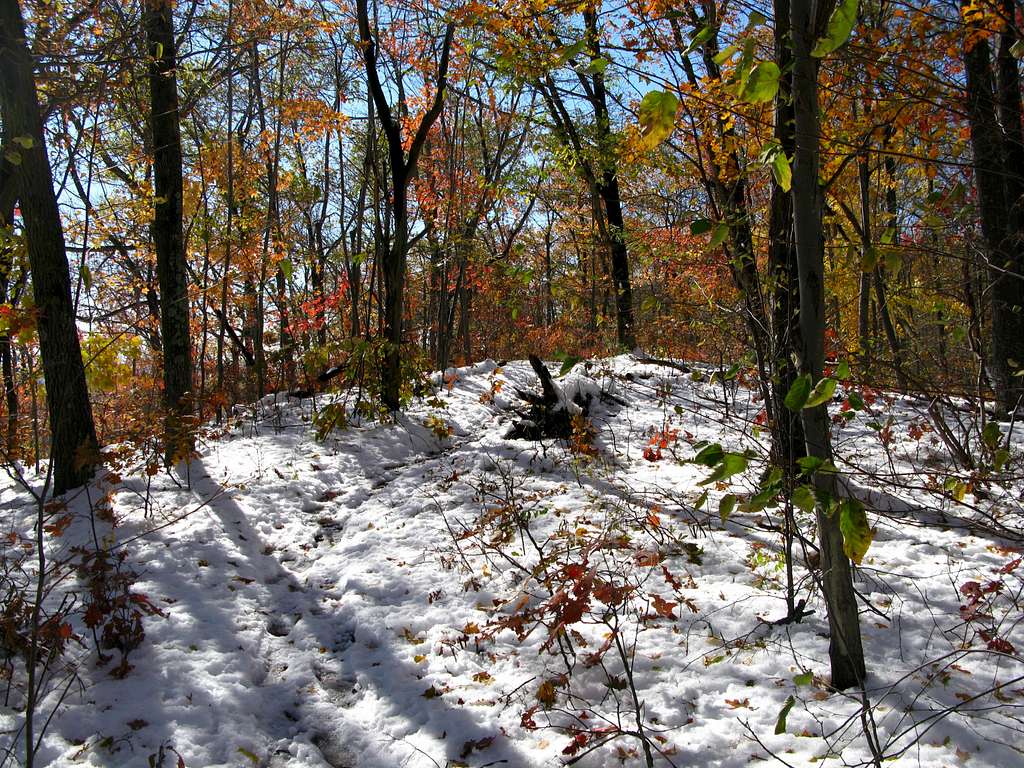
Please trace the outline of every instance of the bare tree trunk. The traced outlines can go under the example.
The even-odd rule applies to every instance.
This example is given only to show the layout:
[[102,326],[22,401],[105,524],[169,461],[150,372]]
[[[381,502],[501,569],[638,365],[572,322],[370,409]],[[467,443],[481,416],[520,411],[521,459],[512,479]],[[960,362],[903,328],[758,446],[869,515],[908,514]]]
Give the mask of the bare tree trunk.
[[38,329],[50,422],[54,485],[54,493],[60,494],[85,482],[92,477],[97,457],[97,440],[73,309],[64,236],[45,144],[34,79],[34,71],[18,0],[0,0],[0,107],[7,136],[24,137],[16,147],[3,147],[8,152],[17,152],[20,162],[13,167],[12,178],[20,202],[36,307],[38,311]]
[[400,122],[393,115],[382,85],[377,68],[377,46],[370,28],[366,0],[357,0],[357,13],[362,52],[370,90],[388,143],[394,217],[393,236],[381,269],[384,285],[384,335],[388,345],[382,376],[382,402],[391,412],[400,409],[401,371],[405,280],[409,241],[409,228],[407,199],[409,180],[416,167],[430,128],[440,114],[446,87],[449,58],[454,27],[449,23],[442,45],[435,92],[432,104],[423,116],[410,144],[407,157]]
[[234,74],[233,70],[234,62],[232,42],[233,32],[233,0],[228,0],[227,27],[224,44],[228,51],[227,60],[227,166],[226,170],[227,182],[226,196],[227,216],[225,239],[225,248],[219,307],[220,326],[217,338],[217,372],[216,382],[217,396],[216,415],[218,424],[222,419],[225,380],[224,341],[227,322],[227,303],[230,280],[232,233],[234,210],[233,126],[234,116]]
[[[971,34],[975,24],[968,24],[964,56],[967,89],[967,107],[974,160],[979,215],[987,256],[992,314],[989,369],[998,409],[1005,413],[1013,409],[1024,394],[1023,378],[1014,375],[1024,361],[1024,267],[1018,174],[1009,162],[1008,151],[1020,162],[1020,89],[1015,60],[1004,66],[1002,55],[999,62],[1000,81],[998,91],[993,76],[989,42],[985,36]],[[998,118],[1000,111],[1007,120],[1017,119],[1016,131],[1010,126],[1013,137],[1003,135]]]
[[[797,528],[791,500],[798,476],[798,460],[807,454],[801,416],[785,406],[785,397],[799,374],[792,357],[799,344],[799,298],[798,269],[793,227],[793,196],[791,190],[784,190],[773,176],[770,199],[768,265],[771,286],[770,392],[773,407],[770,411],[773,462],[783,470],[787,500],[783,515],[787,581],[787,618],[797,618],[796,591],[793,576],[793,549]],[[789,0],[774,0],[774,45],[776,61],[783,74],[780,78],[774,113],[774,137],[788,160],[795,152],[794,119],[791,76],[792,62]]]
[[165,423],[165,458],[169,463],[187,456],[194,448],[191,426],[192,400],[192,370],[187,269],[183,231],[183,202],[182,157],[176,73],[176,55],[171,0],[147,0],[144,15],[144,24],[152,58],[149,70],[151,105],[150,121],[154,145],[153,167],[154,171],[155,215],[152,230],[157,259],[157,268],[160,291],[160,320],[163,355],[164,404],[167,411]]
[[871,276],[872,270],[869,266],[872,259],[872,246],[870,237],[871,225],[869,191],[869,161],[866,151],[858,159],[858,167],[861,209],[861,221],[860,226],[861,246],[860,253],[861,259],[859,289],[858,324],[858,338],[861,357],[865,366],[869,366],[872,355],[872,342],[869,325],[871,306]]
[[[0,370],[2,374],[7,412],[7,419],[5,443],[7,455],[6,460],[12,460],[17,449],[17,427],[19,404],[16,380],[16,368],[15,347],[10,332],[0,335]],[[13,222],[15,205],[17,198],[12,176],[14,167],[7,157],[0,153],[0,226],[10,226]],[[11,274],[13,247],[8,247],[0,251],[0,303],[9,303],[13,306],[17,305],[24,282],[24,274],[19,275],[18,285],[11,286]],[[6,126],[0,147],[8,147],[12,145],[12,137]]]

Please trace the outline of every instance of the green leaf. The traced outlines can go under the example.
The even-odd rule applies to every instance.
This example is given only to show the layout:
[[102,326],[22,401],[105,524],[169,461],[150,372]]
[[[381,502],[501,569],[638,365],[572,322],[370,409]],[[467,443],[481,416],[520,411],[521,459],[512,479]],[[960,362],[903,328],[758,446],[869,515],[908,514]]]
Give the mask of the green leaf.
[[793,677],[793,682],[798,686],[810,685],[813,681],[813,672],[806,672]]
[[758,161],[762,164],[771,168],[772,174],[776,182],[785,192],[791,190],[792,174],[790,162],[779,142],[773,140],[762,146],[758,156]]
[[495,64],[498,71],[503,74],[510,74],[515,70],[517,63],[516,58],[506,52],[497,56],[495,60]]
[[729,452],[725,452],[720,463],[716,467],[710,476],[698,485],[707,485],[716,482],[722,481],[734,475],[744,471],[748,465],[747,457],[742,454]]
[[157,42],[155,47],[155,51],[154,58],[158,61],[163,59],[164,53],[164,46],[162,42]]
[[658,313],[662,305],[661,302],[657,296],[648,295],[641,300],[640,307],[643,312],[653,314]]
[[1002,436],[998,423],[990,420],[982,431],[982,438],[986,446],[990,449],[995,449],[1000,443]]
[[1009,451],[1004,448],[996,450],[993,456],[993,467],[997,472],[1002,471],[1010,457]]
[[260,763],[260,758],[250,750],[240,747],[236,751],[251,761],[254,765],[258,766]]
[[753,60],[756,44],[756,39],[752,36],[748,36],[744,42],[741,56],[736,70],[738,78],[738,83],[736,87],[737,93],[743,89],[749,76]]
[[886,270],[891,273],[895,273],[899,271],[902,265],[902,258],[898,250],[894,248],[885,248],[883,257]]
[[278,266],[282,273],[286,281],[290,281],[292,277],[294,268],[291,260],[286,258],[281,260],[278,264]]
[[581,39],[575,43],[560,50],[558,58],[559,63],[563,64],[583,52],[586,48],[587,43],[585,39]]
[[739,90],[738,97],[745,102],[754,104],[771,101],[776,95],[779,83],[780,69],[774,62],[765,61],[758,64],[752,69]]
[[786,722],[788,715],[792,708],[795,702],[795,697],[790,695],[787,699],[783,707],[779,713],[774,732],[776,736],[786,732]]
[[869,272],[875,269],[879,260],[879,255],[877,249],[869,246],[860,259],[860,268],[862,272]]
[[809,476],[814,474],[817,470],[823,466],[825,462],[822,458],[814,456],[805,456],[797,459],[797,463],[801,470],[803,475]]
[[844,553],[855,563],[859,565],[873,540],[874,532],[869,526],[864,506],[858,500],[846,498],[840,504],[840,528],[843,538]]
[[586,69],[587,72],[593,74],[603,74],[609,64],[609,60],[602,57],[598,57],[591,60]]
[[559,377],[563,376],[571,370],[581,359],[579,357],[571,355],[566,355],[563,360],[563,362],[558,375]]
[[815,506],[816,498],[812,487],[807,485],[800,485],[795,488],[793,492],[792,499],[794,506],[806,512],[812,512]]
[[35,143],[33,137],[29,135],[23,135],[12,138],[12,141],[20,146],[24,149],[31,149]]
[[714,63],[719,66],[730,60],[740,49],[737,45],[730,45],[717,54],[713,59]]
[[761,490],[742,505],[743,511],[751,513],[759,512],[772,505],[778,492],[777,488],[768,487]]
[[737,500],[735,494],[727,494],[719,501],[719,515],[722,522],[724,524],[734,510],[736,505]]
[[88,264],[82,263],[80,267],[80,275],[86,292],[90,292],[92,285],[92,275]]
[[22,160],[20,153],[14,150],[5,150],[4,155],[5,159],[13,165],[17,166],[21,164]]
[[711,239],[709,243],[710,248],[716,248],[724,242],[728,236],[730,231],[729,225],[725,223],[719,223],[715,228]]
[[851,370],[848,362],[844,360],[838,364],[836,371],[836,379],[843,380],[850,378],[851,374]]
[[857,411],[864,410],[865,404],[859,393],[855,392],[849,392],[847,399],[852,409]]
[[690,223],[690,231],[691,235],[696,236],[703,234],[712,230],[714,226],[709,220],[703,219],[697,219]]
[[829,378],[822,378],[817,384],[811,392],[804,405],[804,408],[812,408],[818,406],[831,400],[836,388],[837,383],[835,379]]
[[811,392],[811,378],[809,374],[803,374],[795,379],[784,399],[784,403],[787,408],[794,412],[798,412],[802,410]]
[[687,55],[695,50],[701,45],[712,37],[714,31],[711,27],[706,25],[699,30],[693,37],[687,47],[683,52],[683,55]]
[[679,102],[676,96],[666,91],[651,91],[644,96],[638,109],[638,118],[641,129],[641,145],[646,149],[653,149],[673,133],[675,126],[675,116],[679,106]]
[[829,19],[825,34],[819,39],[811,52],[812,57],[821,58],[841,47],[848,39],[856,22],[859,0],[840,0]]
[[787,192],[791,189],[792,179],[792,172],[790,162],[784,151],[780,150],[773,158],[771,167],[773,176],[776,182],[783,191]]
[[716,443],[712,443],[704,447],[696,454],[692,460],[695,463],[710,467],[717,465],[722,459],[724,452],[720,444]]
[[749,12],[746,29],[748,30],[764,24],[767,20],[764,15],[757,11]]

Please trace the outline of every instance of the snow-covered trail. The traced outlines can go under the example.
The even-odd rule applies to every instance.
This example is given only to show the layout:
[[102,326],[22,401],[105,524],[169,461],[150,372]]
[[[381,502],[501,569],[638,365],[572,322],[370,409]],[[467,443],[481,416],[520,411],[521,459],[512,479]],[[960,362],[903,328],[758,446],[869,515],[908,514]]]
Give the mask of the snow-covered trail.
[[[160,691],[157,699],[139,709],[138,719],[151,723],[132,735],[133,742],[149,743],[141,752],[167,742],[188,757],[187,765],[244,765],[246,753],[270,757],[268,764],[359,766],[429,765],[458,759],[466,743],[494,739],[499,725],[466,706],[422,697],[431,684],[411,652],[398,657],[396,646],[416,651],[425,631],[460,625],[474,616],[453,615],[437,576],[439,550],[450,541],[441,508],[456,506],[436,487],[454,472],[452,454],[477,455],[479,438],[465,433],[442,453],[435,437],[419,423],[403,418],[398,426],[367,428],[358,438],[314,442],[307,428],[276,430],[265,422],[257,435],[244,425],[240,436],[213,444],[190,468],[191,491],[167,487],[153,494],[171,514],[191,504],[200,511],[146,540],[139,558],[146,566],[144,590],[152,589],[169,602],[167,620],[150,622],[146,646],[134,660],[139,669],[164,669],[162,681],[138,679],[134,686]],[[509,765],[533,764],[508,739],[495,740],[487,758]]]
[[[160,688],[163,710],[141,718],[168,727],[137,735],[171,743],[195,765],[237,765],[245,762],[242,752],[270,756],[269,765],[286,764],[382,767],[427,760],[457,759],[465,742],[492,738],[497,731],[462,707],[424,698],[423,670],[409,658],[398,658],[393,647],[429,627],[452,620],[445,608],[430,609],[431,580],[410,578],[410,567],[431,572],[437,567],[435,552],[447,535],[426,490],[434,478],[451,473],[449,460],[438,452],[422,453],[422,427],[407,434],[407,447],[396,449],[391,435],[386,453],[374,440],[333,453],[307,440],[277,439],[269,451],[263,437],[238,438],[191,465],[193,501],[204,506],[184,530],[168,529],[164,538],[167,557],[147,561],[147,578],[155,585],[174,584],[167,622],[155,622],[148,640],[162,652],[151,664],[174,669],[180,685]],[[507,740],[490,751],[488,757],[518,765],[529,764]],[[187,652],[174,654],[165,637],[202,638],[202,642],[188,641]],[[187,739],[197,720],[205,720],[200,744]],[[196,561],[181,560],[174,550],[196,556]]]

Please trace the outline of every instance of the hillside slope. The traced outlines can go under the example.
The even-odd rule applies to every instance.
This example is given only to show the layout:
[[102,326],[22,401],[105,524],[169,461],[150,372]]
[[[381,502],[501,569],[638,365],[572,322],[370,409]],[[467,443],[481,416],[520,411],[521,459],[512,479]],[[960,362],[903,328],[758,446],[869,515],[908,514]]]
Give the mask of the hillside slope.
[[[828,692],[827,621],[812,575],[813,541],[796,559],[797,594],[811,612],[798,623],[774,623],[787,614],[778,509],[741,511],[762,475],[767,446],[753,392],[738,383],[621,357],[573,369],[560,380],[567,392],[592,393],[593,439],[580,432],[576,446],[505,438],[521,404],[514,391],[537,386],[527,363],[482,364],[437,375],[434,403],[418,401],[393,424],[356,424],[317,441],[312,421],[330,400],[268,398],[239,414],[228,434],[207,440],[186,474],[127,477],[113,488],[114,540],[123,542],[140,580],[135,586],[166,614],[145,618],[146,641],[128,657],[134,668],[120,680],[96,663],[85,626],[78,625],[81,686],[74,685],[45,735],[42,765],[144,765],[182,761],[188,768],[255,765],[308,767],[555,766],[576,758],[585,766],[644,765],[645,744],[656,765],[741,767],[776,755],[790,765],[857,764],[871,759],[865,724],[894,766],[1019,765],[1019,721],[1024,694],[1019,596],[1014,544],[978,527],[977,508],[1018,510],[1018,487],[954,485],[946,448],[923,425],[925,405],[909,398],[879,397],[837,430],[838,466],[868,506],[875,537],[856,576],[869,671],[870,717],[863,716],[861,694]],[[711,470],[689,461],[704,441],[751,453],[746,469],[722,483],[705,483]],[[88,499],[82,493],[70,503],[78,518],[53,546],[55,553],[90,535]],[[23,527],[32,510],[24,490],[7,482],[1,504]],[[995,624],[1012,654],[988,650],[980,625]],[[741,503],[727,516],[720,515],[719,499],[734,492]],[[0,717],[4,732],[19,727],[19,715],[9,708]]]

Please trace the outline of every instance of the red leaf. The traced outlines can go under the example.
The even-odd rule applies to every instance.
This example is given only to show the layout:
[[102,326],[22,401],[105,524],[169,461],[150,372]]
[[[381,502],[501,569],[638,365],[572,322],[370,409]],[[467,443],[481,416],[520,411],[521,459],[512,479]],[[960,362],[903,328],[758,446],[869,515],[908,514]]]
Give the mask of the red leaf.
[[661,555],[657,552],[646,550],[641,550],[634,555],[634,558],[637,565],[641,567],[653,567],[657,565],[661,562]]
[[589,736],[585,733],[577,733],[573,738],[573,740],[563,749],[562,754],[571,756],[577,754],[582,747],[586,746]]
[[979,633],[984,641],[985,639],[988,649],[1007,654],[1016,654],[1014,646],[1008,641],[1003,638],[993,635],[987,631],[983,630]]
[[999,574],[1008,574],[1014,572],[1021,563],[1024,558],[1019,557],[1009,562],[1000,569]]
[[679,603],[667,601],[657,595],[653,595],[652,600],[656,613],[660,616],[671,619],[675,619],[677,618],[673,612],[673,608],[677,606]]

